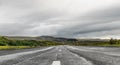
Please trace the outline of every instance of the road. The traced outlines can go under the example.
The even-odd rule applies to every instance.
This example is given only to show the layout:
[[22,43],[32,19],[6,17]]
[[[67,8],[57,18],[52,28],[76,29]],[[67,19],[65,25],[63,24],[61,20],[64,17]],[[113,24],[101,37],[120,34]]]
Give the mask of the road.
[[55,46],[51,47],[41,48],[32,49],[16,50],[11,51],[13,50],[5,51],[6,50],[0,51],[0,65],[120,65],[120,48],[118,47],[92,47],[76,46]]

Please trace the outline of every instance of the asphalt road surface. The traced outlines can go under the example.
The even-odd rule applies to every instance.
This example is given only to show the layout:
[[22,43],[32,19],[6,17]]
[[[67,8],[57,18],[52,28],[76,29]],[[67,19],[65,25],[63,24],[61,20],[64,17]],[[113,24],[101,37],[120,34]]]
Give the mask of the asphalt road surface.
[[76,46],[54,46],[52,47],[40,48],[32,49],[16,50],[12,50],[4,51],[6,50],[0,51],[0,65],[120,65],[120,48],[118,47],[88,47],[78,46],[80,47]]

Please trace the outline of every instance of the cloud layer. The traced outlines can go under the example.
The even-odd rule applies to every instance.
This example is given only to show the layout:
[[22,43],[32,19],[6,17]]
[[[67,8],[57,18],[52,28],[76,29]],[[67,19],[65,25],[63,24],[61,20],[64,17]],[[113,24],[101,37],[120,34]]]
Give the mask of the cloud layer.
[[68,37],[87,38],[109,38],[111,37],[120,38],[119,34],[120,32],[120,9],[120,1],[116,0],[99,0],[101,1],[93,0],[0,0],[0,35],[26,36],[34,36],[49,35],[63,37]]

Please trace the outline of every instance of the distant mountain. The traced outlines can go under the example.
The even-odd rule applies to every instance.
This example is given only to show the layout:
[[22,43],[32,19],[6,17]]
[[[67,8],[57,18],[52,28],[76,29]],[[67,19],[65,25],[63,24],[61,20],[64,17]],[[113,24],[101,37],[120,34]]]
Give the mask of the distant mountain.
[[92,42],[90,43],[97,42],[106,42],[110,40],[106,39],[82,39],[68,38],[59,37],[47,36],[42,36],[34,37],[30,37],[16,36],[7,36],[5,37],[9,39],[22,40],[40,40],[45,41],[43,40],[48,41],[63,42],[61,43],[68,42],[66,43],[75,42],[83,43],[87,43],[90,42],[88,43]]
[[4,36],[9,39],[22,40],[37,40],[36,37],[31,37],[19,36]]
[[33,37],[29,37],[17,36],[7,36],[5,37],[9,39],[22,40],[40,40],[53,41],[61,42],[70,41],[79,41],[77,39],[67,38],[58,37],[46,36]]

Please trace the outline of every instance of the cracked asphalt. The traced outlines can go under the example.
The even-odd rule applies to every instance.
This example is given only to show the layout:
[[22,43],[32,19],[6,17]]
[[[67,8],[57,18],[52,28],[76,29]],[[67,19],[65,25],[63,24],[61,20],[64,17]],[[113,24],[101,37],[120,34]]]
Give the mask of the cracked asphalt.
[[120,48],[118,47],[92,47],[76,46],[69,46],[65,45],[67,46],[56,46],[41,48],[30,49],[18,50],[4,50],[0,51],[0,65],[52,65],[53,61],[59,61],[61,62],[60,65],[120,65]]

